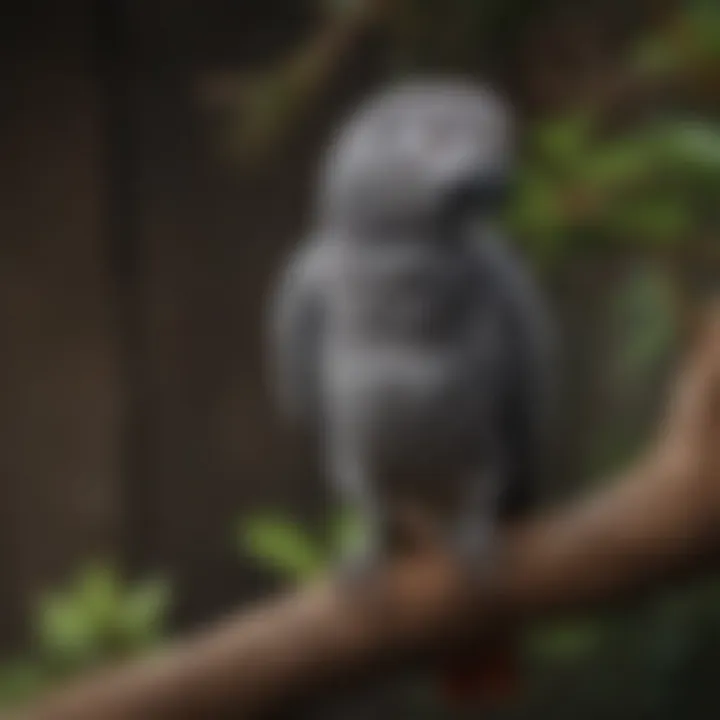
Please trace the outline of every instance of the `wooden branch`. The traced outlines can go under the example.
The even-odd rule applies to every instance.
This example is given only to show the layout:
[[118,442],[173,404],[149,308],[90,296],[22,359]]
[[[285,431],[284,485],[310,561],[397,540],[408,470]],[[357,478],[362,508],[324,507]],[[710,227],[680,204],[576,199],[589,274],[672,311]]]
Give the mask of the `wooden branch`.
[[332,85],[344,63],[369,31],[380,26],[393,5],[392,0],[363,0],[345,9],[331,14],[315,31],[287,56],[256,73],[233,73],[206,81],[201,90],[202,98],[207,105],[218,107],[234,107],[237,115],[235,123],[244,161],[268,161],[267,153],[278,149]]
[[148,659],[104,672],[54,693],[20,716],[26,720],[111,720],[233,716],[249,718],[273,709],[302,689],[318,692],[341,679],[353,679],[386,661],[398,663],[425,650],[450,645],[459,633],[480,635],[503,620],[516,622],[528,617],[615,600],[695,570],[717,550],[720,526],[720,311],[715,311],[703,329],[676,386],[669,413],[654,443],[632,469],[595,495],[548,514],[507,532],[504,553],[484,590],[473,590],[447,558],[429,556],[400,562],[386,569],[373,583],[368,596],[352,597],[325,583],[238,613],[204,632]]

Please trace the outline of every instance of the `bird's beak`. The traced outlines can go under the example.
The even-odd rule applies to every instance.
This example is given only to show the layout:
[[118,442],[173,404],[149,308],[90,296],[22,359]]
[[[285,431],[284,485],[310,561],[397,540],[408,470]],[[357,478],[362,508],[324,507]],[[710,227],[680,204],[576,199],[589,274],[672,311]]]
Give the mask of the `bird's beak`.
[[494,214],[502,210],[508,201],[511,194],[512,187],[509,172],[498,170],[489,171],[485,170],[471,172],[454,184],[451,191],[450,204],[456,209],[464,210],[471,209],[481,214],[490,213]]

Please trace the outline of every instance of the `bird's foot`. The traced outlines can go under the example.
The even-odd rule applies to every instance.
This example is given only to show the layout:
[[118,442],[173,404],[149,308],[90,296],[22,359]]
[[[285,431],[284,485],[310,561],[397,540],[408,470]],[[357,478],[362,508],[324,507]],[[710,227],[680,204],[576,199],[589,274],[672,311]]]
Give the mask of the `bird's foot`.
[[376,575],[382,563],[380,548],[374,547],[365,547],[347,552],[340,558],[336,568],[336,572],[341,588],[354,592],[362,591],[368,587],[372,578]]
[[450,551],[453,558],[473,581],[481,582],[485,580],[493,568],[496,558],[497,543],[494,528],[481,522],[470,525],[464,525],[453,534],[450,539]]

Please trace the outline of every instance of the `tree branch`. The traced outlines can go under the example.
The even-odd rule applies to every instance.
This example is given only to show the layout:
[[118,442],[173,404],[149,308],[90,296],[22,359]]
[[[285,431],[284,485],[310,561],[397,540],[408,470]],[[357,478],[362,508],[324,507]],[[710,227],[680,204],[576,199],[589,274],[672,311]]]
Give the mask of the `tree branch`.
[[720,531],[720,311],[713,311],[678,379],[667,416],[654,442],[632,468],[596,494],[507,531],[503,553],[483,590],[473,589],[446,557],[430,556],[401,561],[385,569],[373,582],[368,595],[351,597],[325,583],[243,611],[196,636],[147,659],[101,673],[48,696],[20,717],[26,720],[110,720],[232,716],[248,718],[275,708],[302,689],[317,692],[340,680],[357,678],[362,672],[377,671],[383,661],[398,663],[426,650],[449,648],[460,634],[480,636],[501,621],[518,622],[533,616],[598,604],[656,587],[705,564],[717,550]]

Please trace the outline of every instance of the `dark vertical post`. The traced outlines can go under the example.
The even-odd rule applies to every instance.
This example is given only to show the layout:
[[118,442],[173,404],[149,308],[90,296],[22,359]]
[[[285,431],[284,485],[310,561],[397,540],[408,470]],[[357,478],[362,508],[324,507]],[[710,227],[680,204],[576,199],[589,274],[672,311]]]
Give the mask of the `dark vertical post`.
[[123,559],[131,569],[140,564],[142,556],[142,531],[147,507],[143,495],[146,465],[146,446],[143,380],[144,314],[145,310],[142,253],[140,245],[137,146],[135,141],[133,104],[134,100],[133,83],[135,57],[133,52],[130,14],[125,0],[94,0],[97,45],[96,49],[97,65],[101,89],[104,94],[104,128],[107,145],[106,240],[107,260],[112,281],[115,319],[120,340],[120,352],[125,391],[121,432],[122,461],[123,543]]

